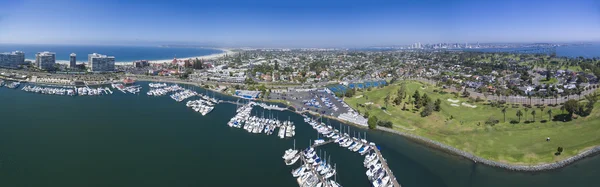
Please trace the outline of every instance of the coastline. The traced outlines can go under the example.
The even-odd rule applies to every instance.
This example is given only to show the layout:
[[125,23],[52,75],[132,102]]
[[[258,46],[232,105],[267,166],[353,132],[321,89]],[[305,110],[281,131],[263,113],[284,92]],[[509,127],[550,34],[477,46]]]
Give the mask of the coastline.
[[[404,137],[414,142],[445,153],[454,156],[456,156],[468,159],[472,161],[476,164],[481,164],[510,171],[523,172],[538,172],[556,170],[567,166],[576,162],[577,161],[600,154],[600,145],[579,153],[566,159],[552,163],[548,163],[532,165],[522,165],[500,162],[486,159],[448,145],[429,139],[429,138],[409,133],[403,132],[393,129],[377,126],[376,130],[387,132]],[[300,115],[307,113],[314,115],[317,115],[338,121],[345,124],[354,126],[359,128],[368,129],[367,127],[346,121],[333,116],[323,115],[309,111],[302,111],[290,110]],[[294,107],[282,102],[277,102],[292,108]]]
[[[194,59],[196,58],[206,60],[212,60],[217,59],[223,57],[227,55],[234,55],[238,53],[231,50],[232,49],[222,48],[212,48],[210,49],[220,50],[221,52],[219,53],[206,55],[189,57],[180,57],[177,59]],[[172,62],[173,59],[163,59],[159,60],[148,60],[148,62],[152,64],[156,64],[167,63]],[[117,61],[116,60],[115,65],[128,65],[134,62],[135,61]],[[54,61],[58,64],[69,64],[69,60],[56,60]],[[34,62],[36,60],[34,59],[24,59]],[[76,63],[79,64],[84,64],[85,62],[80,61]]]
[[[207,55],[190,57],[182,57],[178,59],[194,59],[196,58],[204,60],[210,60],[217,59],[222,57],[236,54],[238,52],[231,51],[230,49],[220,48],[215,48],[215,49],[223,51],[220,53]],[[162,60],[148,60],[149,63],[154,64],[158,64],[163,63],[170,62],[174,59],[166,59]],[[115,62],[118,63],[132,63],[130,62]]]

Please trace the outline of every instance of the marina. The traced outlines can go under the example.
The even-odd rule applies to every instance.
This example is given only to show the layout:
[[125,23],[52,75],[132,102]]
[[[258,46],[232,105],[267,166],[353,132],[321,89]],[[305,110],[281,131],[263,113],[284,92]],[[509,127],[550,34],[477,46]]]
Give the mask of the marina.
[[[0,96],[6,103],[0,110],[16,115],[1,125],[0,138],[5,143],[1,145],[4,177],[0,182],[1,186],[41,186],[52,182],[69,186],[74,181],[81,186],[106,186],[92,184],[70,177],[76,175],[112,184],[118,182],[127,186],[137,186],[142,179],[156,184],[148,186],[194,186],[200,184],[208,184],[216,186],[299,186],[297,178],[293,178],[289,172],[300,167],[303,157],[294,162],[281,162],[282,152],[290,148],[293,139],[302,143],[304,148],[312,146],[317,153],[320,149],[327,150],[327,162],[335,161],[336,175],[330,178],[345,186],[373,186],[372,182],[365,176],[367,171],[381,175],[381,171],[364,167],[365,156],[376,154],[381,170],[391,168],[395,172],[387,172],[389,182],[397,177],[404,186],[494,186],[491,182],[508,186],[521,186],[520,184],[553,186],[562,185],[587,186],[585,181],[564,182],[554,179],[562,176],[562,172],[539,173],[534,176],[498,170],[442,154],[399,137],[380,132],[368,132],[368,140],[364,134],[364,130],[339,124],[334,121],[329,122],[322,118],[326,128],[318,128],[325,133],[329,130],[329,134],[316,133],[312,125],[305,125],[301,116],[288,111],[269,111],[255,105],[246,114],[253,116],[274,116],[291,121],[296,125],[295,137],[281,139],[276,136],[258,136],[223,125],[233,116],[247,104],[234,105],[235,99],[218,94],[219,103],[209,115],[203,117],[169,98],[116,93],[108,97],[57,97],[38,94],[26,94],[20,90],[7,89],[3,87],[0,91]],[[360,150],[354,153],[335,142],[345,134],[352,135],[357,138],[377,142],[377,146],[366,146],[362,156]],[[567,171],[576,173],[583,178],[594,177],[592,165],[599,161],[595,157],[585,161],[591,166],[565,167]],[[120,154],[99,154],[93,161],[55,162],[59,159],[76,160],[89,155],[89,151],[132,153],[132,157],[124,157]],[[45,157],[31,155],[30,151],[22,149],[23,145],[33,149],[48,149],[58,153],[65,153],[66,157],[57,157],[52,154]],[[175,165],[186,172],[209,169],[218,173],[199,176],[170,172]],[[69,106],[59,112],[48,111],[33,118],[27,115],[41,108],[51,108],[57,105]],[[132,176],[128,179],[118,178],[139,170],[153,171],[146,176]],[[148,116],[131,120],[112,120],[104,116]],[[105,132],[97,130],[82,137],[73,135],[68,131],[89,132],[97,128],[111,129]],[[227,180],[219,172],[227,172],[240,178],[243,182]],[[475,180],[470,184],[465,183],[472,171],[486,180]],[[17,173],[18,168],[34,168],[38,173]],[[238,151],[254,153],[241,160],[234,154]],[[37,134],[35,139],[30,138],[31,127],[35,127],[40,132],[53,132]],[[45,163],[48,167],[64,169],[64,173],[56,173],[54,169],[39,167],[37,163]],[[209,148],[221,153],[217,156],[207,154],[203,148]],[[135,168],[126,167],[115,170],[116,165],[106,163],[117,163],[121,165],[135,165]],[[80,143],[66,143],[55,135],[70,137],[69,142],[75,141]],[[212,142],[216,140],[224,141],[214,145],[201,144],[197,142]],[[88,149],[79,151],[81,145],[91,145],[91,141],[96,143]],[[316,184],[321,182],[318,178],[306,176],[305,181],[317,180]],[[150,88],[143,83],[139,83],[144,93]],[[452,177],[448,177],[432,172],[452,173]],[[311,124],[323,126],[317,117]],[[260,179],[266,174],[274,177],[269,180]],[[82,165],[96,170],[77,169]],[[162,109],[160,115],[156,115],[157,105]],[[410,180],[415,178],[430,178],[433,180]],[[85,123],[80,122],[89,118],[96,119]],[[193,124],[176,122],[180,121],[194,121]],[[52,176],[52,180],[39,175]],[[99,177],[97,170],[103,170]],[[205,92],[200,87],[197,92]],[[214,160],[220,164],[210,164]],[[466,172],[454,172],[458,169]],[[273,135],[279,132],[276,128]],[[89,107],[81,108],[82,104]],[[174,179],[180,182],[174,184]],[[332,129],[326,126],[337,127]],[[533,178],[541,180],[528,180]]]

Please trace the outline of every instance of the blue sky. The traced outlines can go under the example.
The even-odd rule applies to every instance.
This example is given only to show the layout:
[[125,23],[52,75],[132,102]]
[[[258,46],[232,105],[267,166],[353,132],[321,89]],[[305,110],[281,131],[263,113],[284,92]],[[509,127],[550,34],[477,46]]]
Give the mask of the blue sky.
[[408,44],[418,42],[424,43],[445,42],[550,42],[600,41],[600,0],[501,0],[497,1],[477,0],[440,1],[436,0],[367,0],[363,1],[313,0],[294,1],[290,0],[256,0],[250,1],[228,0],[211,1],[193,0],[52,0],[0,0],[0,43],[81,44],[124,44],[133,45],[186,43],[224,46],[279,47],[352,47]]

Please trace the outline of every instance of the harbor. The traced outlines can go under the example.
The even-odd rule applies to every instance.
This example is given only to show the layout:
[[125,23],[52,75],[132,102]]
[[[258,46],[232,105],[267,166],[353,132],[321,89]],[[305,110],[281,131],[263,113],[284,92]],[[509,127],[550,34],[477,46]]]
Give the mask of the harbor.
[[[529,181],[530,175],[525,176],[492,169],[468,161],[445,155],[402,138],[382,132],[375,132],[344,125],[336,121],[312,117],[313,124],[327,134],[315,133],[315,128],[302,120],[306,118],[289,111],[267,110],[257,105],[252,107],[251,116],[270,118],[272,116],[283,121],[292,121],[295,126],[295,136],[281,139],[277,136],[252,133],[226,125],[240,107],[248,104],[227,96],[218,94],[212,98],[220,100],[212,111],[204,116],[184,105],[189,101],[201,99],[199,95],[178,103],[168,96],[158,97],[127,93],[110,88],[115,93],[104,97],[73,97],[25,93],[21,88],[30,84],[22,82],[19,89],[0,88],[0,95],[6,103],[1,111],[16,115],[8,120],[1,127],[0,138],[6,144],[0,145],[4,176],[1,186],[17,186],[21,184],[36,186],[53,182],[70,186],[74,180],[80,186],[97,186],[82,180],[75,180],[68,176],[78,175],[101,181],[117,181],[128,186],[137,186],[140,180],[147,180],[158,186],[193,186],[201,184],[220,186],[297,186],[299,181],[289,173],[303,163],[300,156],[295,164],[289,166],[281,160],[282,152],[290,148],[294,139],[301,148],[313,147],[317,151],[327,152],[327,159],[337,171],[331,179],[344,186],[374,186],[365,173],[370,170],[377,174],[379,170],[364,168],[365,157],[375,153],[382,171],[387,171],[391,185],[396,177],[401,186],[468,186],[466,180],[471,172],[486,176],[486,180],[473,180],[471,186],[492,186],[489,181],[510,186],[518,186],[524,182],[533,186],[546,184],[545,180]],[[108,153],[123,152],[134,157],[123,157],[119,154],[101,154],[93,161],[81,161],[76,164],[69,162],[55,162],[58,158],[51,154],[42,158],[22,149],[23,145],[37,149],[49,149],[58,153],[69,153],[69,161],[88,156],[91,150]],[[357,138],[377,142],[376,146],[363,146],[354,152],[336,142],[344,133]],[[172,165],[186,171],[208,170],[237,176],[242,182],[229,180],[221,174],[191,175],[180,173],[164,172],[172,170]],[[53,108],[57,105],[69,106],[59,112],[49,111],[33,118],[28,115],[40,108]],[[140,169],[153,172],[145,176],[133,176],[129,179],[117,178]],[[51,170],[27,164],[41,162],[52,168],[63,168],[65,174],[56,173]],[[538,173],[534,178],[557,178],[561,173]],[[577,169],[571,167],[563,168],[572,172],[593,170],[580,164]],[[13,172],[19,168],[35,168],[37,173],[21,173]],[[133,164],[136,169],[126,167],[114,170],[115,165],[106,163]],[[39,130],[34,142],[28,135],[32,126]],[[436,172],[450,173],[461,181],[444,178]],[[145,82],[138,82],[141,91],[145,93],[151,89]],[[80,144],[93,146],[80,152],[76,151]],[[241,160],[236,152],[253,152]],[[55,134],[69,138],[68,143],[55,138]],[[42,178],[38,174],[53,176],[53,181]],[[206,154],[207,147],[221,154]],[[99,177],[96,170],[112,174]],[[73,169],[83,165],[95,170]],[[198,93],[206,93],[202,88],[191,88]],[[577,175],[590,177],[593,173],[583,172]],[[559,181],[549,179],[551,183],[570,185]],[[361,148],[372,150],[361,155]],[[85,132],[85,138],[73,135]],[[597,159],[591,158],[585,162],[595,163]],[[417,178],[430,178],[433,180],[413,180]],[[121,119],[116,121],[106,117],[110,116]],[[262,178],[265,174],[272,177],[268,180]],[[201,142],[215,142],[220,141],[213,145]],[[575,181],[575,186],[586,186]],[[131,116],[146,116],[142,118],[131,118]],[[322,181],[315,177],[316,184]],[[454,172],[458,169],[466,172]],[[276,129],[272,134],[279,134]],[[175,178],[179,183],[173,184]],[[33,178],[37,180],[24,180]]]

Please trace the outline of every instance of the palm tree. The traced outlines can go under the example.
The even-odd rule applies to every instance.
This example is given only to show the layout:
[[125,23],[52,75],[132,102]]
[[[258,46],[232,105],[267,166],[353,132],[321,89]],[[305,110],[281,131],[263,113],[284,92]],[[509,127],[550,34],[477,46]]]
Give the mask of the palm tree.
[[506,122],[506,108],[505,106],[502,110],[502,112],[504,116],[504,122]]
[[535,122],[535,117],[536,113],[535,108],[531,113],[533,117],[533,121]]
[[526,119],[526,123],[527,121],[527,116],[526,116],[528,112],[528,108],[524,108],[525,112],[524,114]]
[[547,111],[549,118],[548,122],[549,120],[550,122],[552,114],[552,110],[550,109]]
[[521,110],[518,110],[516,114],[516,115],[519,119],[519,123],[522,115],[523,117],[523,112],[522,114]]

